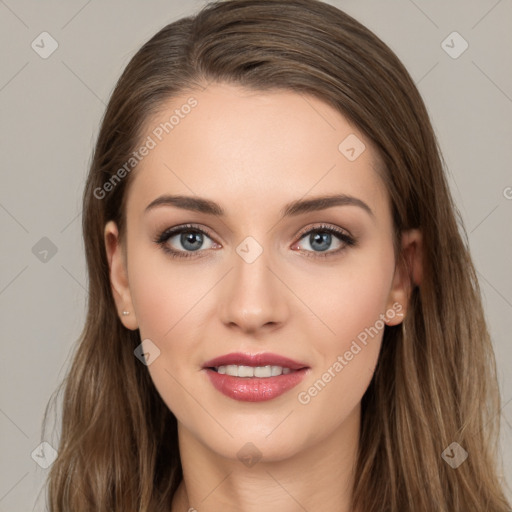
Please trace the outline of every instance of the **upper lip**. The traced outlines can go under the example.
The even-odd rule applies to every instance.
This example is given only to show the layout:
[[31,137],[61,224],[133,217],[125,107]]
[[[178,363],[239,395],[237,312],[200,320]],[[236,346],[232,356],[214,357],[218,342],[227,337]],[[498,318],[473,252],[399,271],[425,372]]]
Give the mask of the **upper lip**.
[[232,353],[220,356],[205,362],[203,368],[210,368],[228,365],[235,365],[250,366],[254,367],[271,365],[285,368],[289,368],[292,370],[297,370],[308,367],[304,363],[298,362],[286,357],[270,353],[249,354],[241,353]]

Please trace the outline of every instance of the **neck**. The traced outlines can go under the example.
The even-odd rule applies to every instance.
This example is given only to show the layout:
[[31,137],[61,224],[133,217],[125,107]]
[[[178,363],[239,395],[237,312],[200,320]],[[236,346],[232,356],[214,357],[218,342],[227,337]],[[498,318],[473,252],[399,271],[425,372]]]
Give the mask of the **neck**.
[[211,512],[218,511],[257,512],[268,509],[283,512],[295,512],[303,510],[310,512],[353,512],[350,506],[359,439],[360,407],[357,407],[338,429],[328,436],[312,440],[306,450],[297,449],[295,454],[284,460],[261,460],[249,467],[237,459],[228,459],[213,451],[178,422],[178,433],[183,475],[183,479],[173,499],[172,512]]

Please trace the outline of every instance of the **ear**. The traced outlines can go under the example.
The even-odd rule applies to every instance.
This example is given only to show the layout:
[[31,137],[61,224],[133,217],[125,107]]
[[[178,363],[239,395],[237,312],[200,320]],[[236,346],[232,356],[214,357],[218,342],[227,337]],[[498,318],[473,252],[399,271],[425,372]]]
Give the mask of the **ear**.
[[[114,221],[109,221],[105,226],[104,235],[109,271],[111,288],[117,308],[119,317],[124,326],[131,330],[136,330],[138,326],[135,313],[132,302],[128,279],[126,264],[126,257],[124,253],[123,246],[119,240],[119,235],[117,226]],[[122,311],[128,311],[129,315],[123,315]]]
[[417,229],[402,231],[401,246],[403,258],[399,257],[395,270],[393,281],[388,300],[388,310],[392,310],[397,312],[394,316],[386,321],[386,325],[397,325],[402,322],[407,313],[411,293],[413,288],[421,284],[423,272],[423,240],[421,231]]

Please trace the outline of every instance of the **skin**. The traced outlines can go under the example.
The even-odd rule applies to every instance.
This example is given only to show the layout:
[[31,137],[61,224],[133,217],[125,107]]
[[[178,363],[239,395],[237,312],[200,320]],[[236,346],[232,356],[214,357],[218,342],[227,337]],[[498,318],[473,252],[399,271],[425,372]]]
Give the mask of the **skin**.
[[[379,159],[370,141],[335,110],[318,99],[288,91],[253,91],[226,84],[210,84],[204,91],[184,94],[167,102],[165,111],[150,121],[147,134],[192,95],[199,103],[138,165],[128,194],[126,247],[119,243],[116,223],[108,222],[104,232],[113,291],[121,320],[127,329],[140,329],[141,340],[150,338],[161,353],[147,368],[160,395],[177,418],[184,479],[174,499],[172,512],[185,511],[192,507],[200,511],[349,511],[357,449],[361,399],[371,380],[377,361],[383,333],[382,329],[306,404],[300,403],[297,394],[308,390],[335,363],[364,329],[375,325],[380,315],[398,305],[401,313],[385,321],[394,326],[405,318],[410,291],[410,275],[420,277],[421,232],[414,230],[403,233],[402,242],[409,269],[396,265],[393,248],[391,207],[384,183],[376,170]],[[201,367],[208,359],[233,352],[272,352],[304,363],[311,368],[303,382],[279,397],[260,403],[240,402],[224,396],[213,387]],[[358,206],[345,205],[282,219],[279,211],[291,200],[341,193],[357,197],[371,208],[373,216]],[[178,234],[166,241],[174,250],[193,252],[193,258],[173,260],[154,240],[164,229],[192,222],[209,231],[198,252],[182,245]],[[171,206],[158,207],[145,214],[144,209],[152,200],[165,193],[205,197],[218,203],[227,211],[224,219]],[[357,239],[357,244],[325,259],[310,235],[300,238],[301,231],[324,224],[341,228]],[[349,134],[355,134],[367,147],[355,161],[349,161],[337,148]],[[254,238],[264,250],[253,263],[247,263],[235,250],[248,235]],[[262,458],[250,468],[237,458],[237,453],[250,441]],[[344,244],[333,235],[327,251],[333,252]]]

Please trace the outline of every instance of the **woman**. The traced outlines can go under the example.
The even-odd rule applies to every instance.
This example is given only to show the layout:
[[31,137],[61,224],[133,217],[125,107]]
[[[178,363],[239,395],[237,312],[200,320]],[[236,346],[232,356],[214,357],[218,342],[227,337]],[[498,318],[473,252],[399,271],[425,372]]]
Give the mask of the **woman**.
[[447,186],[440,152],[423,102],[407,71],[389,48],[360,23],[334,7],[315,0],[231,0],[208,4],[198,15],[169,24],[148,41],[129,62],[113,93],[102,123],[84,193],[83,227],[89,276],[88,316],[66,381],[59,455],[50,472],[48,484],[50,511],[185,511],[252,510],[373,512],[510,510],[496,474],[494,454],[500,406],[492,347],[484,318],[478,285],[458,214]]

